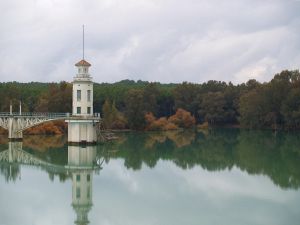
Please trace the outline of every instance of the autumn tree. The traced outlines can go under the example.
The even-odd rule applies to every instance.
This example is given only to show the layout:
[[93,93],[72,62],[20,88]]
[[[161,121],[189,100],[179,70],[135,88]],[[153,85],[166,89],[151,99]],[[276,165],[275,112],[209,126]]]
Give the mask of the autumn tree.
[[44,93],[39,97],[38,102],[35,108],[35,111],[42,112],[72,112],[72,85],[68,83],[64,82],[62,82],[58,84],[50,84],[49,87],[48,91]]
[[146,130],[157,131],[161,131],[174,130],[178,129],[178,126],[173,123],[173,122],[169,120],[165,117],[161,117],[158,119],[156,119],[152,112],[145,114],[146,128],[145,128]]
[[169,117],[168,121],[178,126],[178,127],[185,128],[190,128],[194,126],[196,121],[194,117],[194,116],[191,115],[191,113],[183,109],[179,108],[173,116]]
[[102,109],[103,115],[103,124],[105,128],[110,129],[124,129],[126,126],[127,122],[123,114],[124,113],[119,112],[115,105],[115,102],[112,103],[107,99],[103,105]]

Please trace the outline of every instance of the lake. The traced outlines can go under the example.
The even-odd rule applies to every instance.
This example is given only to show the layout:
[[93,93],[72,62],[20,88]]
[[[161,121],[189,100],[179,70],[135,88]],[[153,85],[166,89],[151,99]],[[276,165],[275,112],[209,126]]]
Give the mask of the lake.
[[179,224],[194,225],[228,224],[233,225],[279,225],[300,224],[300,133],[274,133],[270,131],[251,131],[235,129],[214,129],[202,131],[149,132],[118,133],[119,140],[93,146],[67,146],[66,136],[25,136],[23,142],[8,142],[6,137],[0,136],[0,225],[57,225],[83,224],[116,225],[175,225]]

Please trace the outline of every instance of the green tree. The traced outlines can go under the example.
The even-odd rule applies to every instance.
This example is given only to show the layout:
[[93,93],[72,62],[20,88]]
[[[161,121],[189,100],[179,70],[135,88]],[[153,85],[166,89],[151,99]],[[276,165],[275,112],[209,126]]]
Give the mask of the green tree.
[[300,128],[300,88],[296,88],[292,89],[286,98],[283,102],[281,108],[281,112],[284,117],[284,120],[287,128],[294,129]]
[[143,93],[144,97],[145,111],[150,112],[151,112],[156,115],[157,115],[158,110],[158,106],[157,101],[159,94],[160,96],[160,91],[158,88],[156,83],[148,83],[144,89]]
[[145,119],[144,117],[146,112],[145,108],[144,99],[144,95],[142,90],[132,89],[133,90],[129,90],[127,94],[125,99],[126,111],[125,115],[126,115],[128,122],[129,127],[132,129],[140,129],[138,130],[144,129],[144,128],[146,124]]
[[193,116],[197,116],[198,106],[198,99],[197,99],[199,92],[199,86],[195,84],[191,83],[183,82],[183,83],[176,86],[173,92],[174,99],[175,105],[175,110],[179,108],[185,109],[186,110],[192,113]]
[[199,110],[199,114],[203,116],[206,122],[210,124],[214,124],[223,123],[225,122],[226,115],[225,108],[226,102],[224,94],[221,92],[210,92],[208,93],[203,95],[203,97],[201,105],[201,109]]
[[263,127],[265,124],[265,120],[264,118],[266,114],[267,110],[266,100],[263,89],[259,88],[261,89],[254,89],[251,91],[241,96],[239,105],[240,119],[240,123],[245,126],[252,128],[256,128]]

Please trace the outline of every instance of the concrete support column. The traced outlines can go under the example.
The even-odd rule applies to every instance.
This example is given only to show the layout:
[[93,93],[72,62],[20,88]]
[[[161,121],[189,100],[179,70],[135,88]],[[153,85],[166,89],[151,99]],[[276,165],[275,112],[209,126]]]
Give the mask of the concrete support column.
[[22,129],[19,127],[18,118],[15,118],[11,117],[10,119],[9,117],[8,126],[8,138],[11,140],[22,140],[23,138],[23,136],[22,131],[18,131]]
[[93,121],[93,119],[89,120],[78,119],[74,119],[65,121],[68,123],[68,143],[73,144],[96,144],[97,142],[97,136],[95,123],[100,122],[97,120],[98,121]]

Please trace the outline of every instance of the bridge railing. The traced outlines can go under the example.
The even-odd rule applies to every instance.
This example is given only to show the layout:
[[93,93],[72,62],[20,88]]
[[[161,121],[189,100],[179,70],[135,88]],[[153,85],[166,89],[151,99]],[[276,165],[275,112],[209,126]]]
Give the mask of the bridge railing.
[[0,112],[0,117],[7,117],[11,116],[22,117],[45,117],[49,118],[68,117],[70,116],[70,113],[48,113],[30,112],[22,112],[21,114],[16,112],[11,113],[7,112]]
[[51,113],[33,112],[22,112],[21,114],[17,112],[10,113],[8,112],[0,112],[0,117],[11,117],[9,116],[18,117],[35,117],[52,118],[64,118],[77,117],[81,117],[85,118],[87,117],[100,118],[100,113],[95,113],[91,115],[87,114],[88,115],[79,115],[81,116],[74,114],[74,115],[71,113]]

